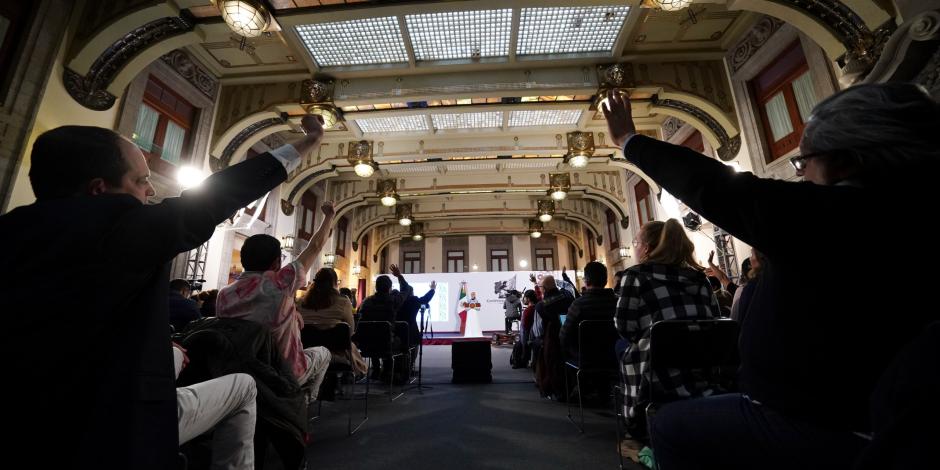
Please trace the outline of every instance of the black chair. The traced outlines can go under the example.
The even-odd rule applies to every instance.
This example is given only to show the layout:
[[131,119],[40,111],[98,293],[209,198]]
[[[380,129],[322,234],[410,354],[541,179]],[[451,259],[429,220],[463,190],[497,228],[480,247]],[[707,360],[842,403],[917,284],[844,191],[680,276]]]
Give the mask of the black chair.
[[[354,429],[352,428],[353,402],[356,396],[356,385],[355,374],[352,368],[353,361],[352,352],[352,342],[350,338],[350,326],[344,322],[340,322],[327,329],[319,329],[316,324],[305,325],[301,332],[301,340],[304,348],[319,346],[327,348],[335,355],[340,355],[346,359],[346,363],[335,361],[331,361],[326,374],[333,374],[339,381],[344,376],[349,378],[350,385],[350,394],[348,398],[348,423],[347,427],[348,435],[355,433],[368,419],[368,392],[364,396],[364,416]],[[318,412],[314,419],[319,418],[322,411],[322,397],[318,402]]]
[[[353,340],[358,346],[363,357],[368,359],[367,395],[368,394],[371,374],[373,367],[373,360],[385,359],[390,361],[392,376],[395,369],[395,365],[398,360],[406,359],[407,344],[402,349],[399,339],[395,335],[395,328],[393,322],[383,321],[359,321]],[[393,395],[394,377],[388,387],[389,400],[393,401],[404,394],[404,384],[402,384],[401,389],[398,395]]]
[[407,374],[405,380],[407,384],[413,383],[416,379],[414,368],[414,363],[413,359],[417,357],[418,344],[412,345],[410,339],[411,335],[411,331],[409,323],[405,321],[394,321],[395,335],[401,342],[401,347],[406,357],[406,362]]
[[[618,364],[615,352],[615,344],[619,336],[612,320],[583,320],[578,323],[578,358],[566,358],[565,383],[565,389],[569,396],[567,403],[567,417],[583,434],[584,430],[584,419],[583,396],[581,386],[581,373],[604,374],[608,379],[617,378]],[[575,384],[579,402],[580,420],[580,425],[575,422],[571,414],[571,406],[568,367],[575,370]]]
[[[654,323],[651,327],[649,337],[648,364],[646,380],[650,384],[649,401],[645,409],[647,433],[648,433],[657,408],[676,399],[672,397],[658,396],[656,388],[652,386],[654,376],[668,376],[669,369],[675,369],[687,371],[694,370],[702,374],[704,381],[722,393],[734,391],[739,359],[738,344],[739,326],[736,321],[728,319],[704,319],[702,320],[671,320]],[[622,438],[620,420],[624,418],[622,402],[617,414],[618,445]],[[623,464],[621,454],[621,469]]]

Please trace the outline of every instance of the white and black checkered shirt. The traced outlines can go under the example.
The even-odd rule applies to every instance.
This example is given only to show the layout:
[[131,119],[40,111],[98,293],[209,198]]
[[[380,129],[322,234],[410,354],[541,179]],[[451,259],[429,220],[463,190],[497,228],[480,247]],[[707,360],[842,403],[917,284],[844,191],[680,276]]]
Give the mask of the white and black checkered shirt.
[[[638,407],[644,406],[649,402],[650,386],[647,376],[650,327],[657,322],[667,320],[717,318],[721,309],[704,273],[687,267],[680,267],[654,263],[645,263],[633,266],[626,270],[620,285],[620,294],[614,322],[620,334],[631,343],[622,358],[622,373],[624,380],[624,403],[627,416],[634,417]],[[654,375],[652,387],[656,387],[656,396],[671,399],[710,395],[712,391],[700,375],[692,371],[669,369],[667,376]]]

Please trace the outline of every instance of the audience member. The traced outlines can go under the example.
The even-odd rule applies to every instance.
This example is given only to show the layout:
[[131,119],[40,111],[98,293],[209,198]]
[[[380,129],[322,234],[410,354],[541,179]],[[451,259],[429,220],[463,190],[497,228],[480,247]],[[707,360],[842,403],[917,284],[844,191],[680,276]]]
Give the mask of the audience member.
[[535,372],[536,383],[543,397],[554,397],[559,400],[567,400],[567,392],[564,380],[564,365],[560,342],[561,315],[565,315],[573,300],[573,296],[569,291],[558,288],[553,275],[547,275],[542,278],[543,299],[536,304],[535,311],[535,325],[532,330],[536,341],[536,347],[533,351],[536,363]]
[[320,207],[325,217],[319,228],[297,259],[286,266],[281,266],[282,255],[280,242],[270,235],[262,234],[251,236],[244,243],[241,250],[241,261],[245,270],[234,283],[222,289],[217,298],[217,316],[221,318],[239,318],[254,321],[270,328],[282,355],[290,365],[300,385],[308,389],[308,400],[314,400],[328,367],[331,355],[325,347],[303,348],[300,336],[303,322],[294,300],[295,291],[305,284],[305,276],[326,241],[334,214],[333,202],[327,202]]
[[203,291],[199,294],[202,304],[200,310],[202,317],[214,317],[216,309],[216,301],[218,293],[218,289],[212,289],[208,291]]
[[[380,275],[375,282],[375,294],[365,299],[359,307],[360,321],[371,321],[392,322],[396,321],[398,311],[405,299],[398,290],[392,290],[392,280],[386,275]],[[372,378],[391,381],[393,372],[390,366],[390,362],[386,363],[384,368],[379,362],[373,361],[373,367]],[[358,335],[353,339],[364,352],[371,347],[370,338],[364,338]],[[393,335],[392,342],[392,349],[397,350],[407,346],[402,344],[401,338]],[[391,265],[389,269],[393,272],[398,271],[397,265]]]
[[535,290],[527,290],[523,295],[523,302],[525,308],[522,314],[520,325],[520,340],[524,346],[523,361],[523,367],[528,367],[529,361],[532,355],[533,348],[532,341],[532,330],[534,322],[535,312],[535,306],[539,300]]
[[707,395],[713,393],[695,371],[677,370],[670,369],[666,375],[653,374],[652,383],[648,380],[650,327],[657,322],[671,320],[718,318],[720,309],[706,276],[694,257],[694,246],[676,219],[670,219],[665,222],[657,221],[649,222],[641,227],[636,240],[635,252],[640,263],[627,269],[622,279],[621,293],[616,309],[615,323],[619,333],[629,344],[622,358],[624,386],[624,412],[629,424],[628,429],[633,438],[642,439],[646,434],[645,408],[652,389],[665,400]]
[[[29,393],[19,394],[4,422],[12,431],[2,445],[20,455],[47,456],[54,447],[56,466],[71,468],[106,468],[165,469],[177,466],[179,439],[172,353],[166,349],[169,331],[168,296],[169,262],[182,252],[195,249],[208,240],[217,226],[238,210],[284,182],[303,155],[319,144],[323,129],[314,116],[304,117],[305,138],[212,174],[199,187],[151,205],[147,201],[155,195],[145,157],[136,145],[109,129],[66,125],[41,134],[31,148],[29,178],[37,201],[0,216],[0,245],[7,247],[43,246],[42,250],[8,249],[0,259],[0,293],[7,311],[29,313],[9,316],[5,327],[12,332],[3,343],[7,357],[20,357],[28,351],[28,359],[12,361],[6,372],[18,382],[29,385]],[[36,303],[36,288],[56,285],[56,294]],[[55,439],[55,422],[68,425],[68,438]]]
[[742,286],[736,290],[735,296],[733,300],[731,312],[731,318],[743,324],[755,290],[758,284],[756,280],[760,275],[761,270],[766,261],[761,253],[757,250],[753,248],[751,256],[746,261],[746,268],[742,266]]
[[[331,268],[322,268],[315,274],[313,286],[309,287],[299,309],[305,325],[312,326],[319,329],[329,329],[342,322],[348,324],[350,329],[350,337],[355,331],[355,324],[352,313],[352,307],[348,297],[341,295],[336,289],[337,277],[335,271]],[[356,373],[365,374],[367,365],[359,353],[358,348],[352,347],[353,368]],[[343,359],[334,355],[333,360]]]
[[[575,299],[568,308],[567,316],[560,333],[560,340],[566,358],[576,361],[579,361],[579,332],[580,322],[584,320],[613,320],[617,304],[617,299],[612,289],[606,287],[608,272],[606,266],[598,262],[589,262],[584,269],[584,287],[579,298]],[[593,342],[599,338],[584,338]],[[615,348],[611,343],[611,354]]]
[[176,332],[181,332],[189,322],[202,318],[198,304],[198,302],[190,299],[191,288],[189,282],[183,279],[175,279],[169,282],[169,299],[168,310],[170,323]]
[[[663,469],[716,467],[733,468],[845,468],[855,459],[866,442],[859,435],[871,430],[867,403],[876,383],[898,351],[940,316],[924,295],[903,295],[892,289],[873,289],[858,276],[871,271],[871,247],[932,246],[930,231],[863,230],[859,224],[877,214],[891,214],[892,220],[915,221],[930,211],[940,156],[940,105],[916,84],[898,82],[854,85],[822,101],[814,108],[803,132],[799,154],[789,159],[804,183],[762,178],[738,171],[691,150],[636,134],[628,99],[610,92],[604,109],[614,144],[622,147],[627,159],[696,212],[766,255],[741,327],[740,393],[679,402],[660,408],[651,431],[658,463]],[[892,272],[913,273],[934,263],[937,252],[928,250],[926,257],[891,257]],[[932,293],[931,276],[905,276],[905,292]],[[812,270],[825,262],[825,271]]]
[[[254,453],[254,439],[256,423],[256,401],[257,391],[254,379],[248,374],[236,373],[183,387],[176,387],[178,414],[179,446],[211,430],[212,432],[211,469],[255,470]],[[173,349],[176,378],[188,362],[185,349],[174,343]]]

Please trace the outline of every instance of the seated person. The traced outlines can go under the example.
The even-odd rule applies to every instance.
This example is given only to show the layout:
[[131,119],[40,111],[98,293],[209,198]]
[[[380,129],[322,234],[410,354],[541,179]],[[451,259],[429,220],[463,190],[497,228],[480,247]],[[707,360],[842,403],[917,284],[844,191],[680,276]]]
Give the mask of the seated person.
[[402,298],[402,303],[396,314],[396,321],[406,321],[409,325],[409,337],[410,341],[409,346],[415,347],[420,341],[420,331],[418,325],[417,315],[420,309],[421,305],[428,304],[435,294],[436,281],[432,281],[429,290],[421,297],[415,296],[413,287],[409,285],[396,265],[390,267],[394,276],[398,279]]
[[173,279],[169,285],[169,315],[170,323],[176,332],[181,332],[189,322],[202,318],[199,305],[196,301],[190,299],[191,289],[189,282],[183,279]]
[[[355,323],[353,319],[351,303],[347,297],[340,294],[336,289],[337,277],[335,271],[331,268],[321,268],[315,275],[313,286],[309,287],[300,305],[299,310],[305,325],[312,326],[323,330],[331,328],[341,322],[348,324],[350,329],[350,337],[355,331]],[[352,366],[355,373],[364,374],[367,366],[356,347],[352,347],[351,350],[353,362]],[[333,356],[334,361],[338,359],[345,360],[344,358]]]
[[[404,298],[398,290],[392,290],[392,280],[385,274],[377,278],[375,282],[375,294],[366,298],[359,307],[360,322],[369,321],[395,322],[398,310],[404,302]],[[361,331],[353,339],[367,356],[371,353],[384,353],[384,351],[369,351],[376,345],[370,344],[371,339],[362,337]],[[384,368],[375,361],[373,369],[373,378],[380,378],[391,380],[392,371],[389,366]],[[393,335],[392,344],[393,350],[401,350],[401,339]],[[389,267],[393,272],[397,270],[397,266],[393,265]]]
[[652,385],[647,381],[650,325],[666,320],[719,318],[720,308],[705,274],[694,258],[694,246],[677,220],[671,218],[665,222],[653,221],[642,226],[635,242],[635,252],[640,263],[627,269],[622,279],[621,292],[616,311],[615,323],[618,332],[630,343],[622,359],[622,375],[624,379],[624,413],[628,420],[630,434],[637,440],[646,436],[645,407],[649,400],[651,387],[656,388],[657,396],[675,399],[709,395],[714,392],[709,388],[703,388],[693,371],[671,370],[667,376],[654,375]]
[[281,247],[278,239],[266,234],[254,235],[246,240],[241,251],[241,260],[245,270],[234,283],[222,289],[217,296],[217,317],[222,318],[239,318],[257,322],[270,328],[282,355],[291,366],[298,383],[307,388],[309,401],[315,400],[330,361],[331,353],[324,347],[303,348],[300,337],[303,321],[295,305],[294,294],[305,282],[305,275],[325,242],[334,213],[332,201],[322,204],[321,209],[325,217],[318,230],[296,260],[281,268]]
[[[176,387],[179,434],[179,444],[182,445],[196,437],[212,430],[212,469],[251,470],[255,468],[254,455],[254,439],[256,423],[256,387],[254,379],[248,374],[236,373],[182,387]],[[174,355],[175,375],[177,378],[188,362],[185,349],[174,342],[172,349]]]
[[[565,356],[569,360],[579,361],[579,322],[585,320],[613,320],[617,304],[617,298],[614,294],[612,289],[606,288],[607,276],[607,268],[599,262],[589,262],[584,269],[584,286],[580,296],[572,302],[568,309],[566,320],[561,330],[560,339]],[[588,340],[595,340],[595,338],[584,338]],[[613,351],[613,343],[610,350]]]

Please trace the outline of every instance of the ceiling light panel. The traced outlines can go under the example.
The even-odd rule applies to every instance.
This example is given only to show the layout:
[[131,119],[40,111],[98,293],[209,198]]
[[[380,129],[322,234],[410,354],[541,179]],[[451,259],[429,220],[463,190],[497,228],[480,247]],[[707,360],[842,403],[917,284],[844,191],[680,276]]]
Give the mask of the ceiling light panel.
[[511,30],[512,10],[508,9],[494,10],[460,11],[413,15],[406,15],[406,22],[416,59],[420,61],[479,58],[484,57],[501,57],[508,56]]
[[598,52],[611,52],[629,10],[628,6],[588,6],[584,7],[523,8],[521,13],[517,51],[518,55]]
[[328,23],[323,23],[295,26],[303,43],[316,62],[320,67],[401,63],[408,63],[408,57],[396,17],[383,17]]
[[579,110],[525,110],[523,111],[514,111],[510,114],[509,127],[539,126],[560,125],[577,125],[583,111]]
[[363,133],[398,132],[412,132],[425,131],[429,130],[427,123],[426,115],[412,115],[410,116],[402,116],[377,118],[357,119],[356,121]]
[[503,118],[503,114],[500,110],[495,112],[482,112],[443,114],[431,114],[434,128],[439,130],[460,129],[497,128],[502,127]]

